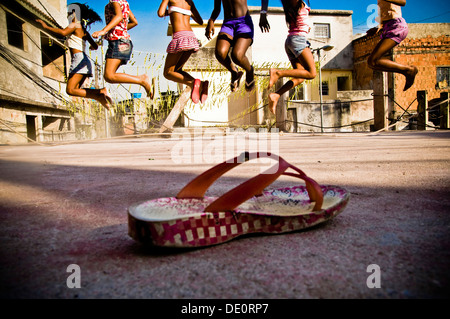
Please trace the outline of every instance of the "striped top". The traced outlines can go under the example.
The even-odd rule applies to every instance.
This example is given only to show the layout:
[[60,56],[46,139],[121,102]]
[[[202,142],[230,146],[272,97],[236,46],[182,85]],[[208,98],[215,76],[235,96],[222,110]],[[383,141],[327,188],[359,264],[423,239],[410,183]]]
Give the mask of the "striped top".
[[311,9],[305,4],[305,6],[299,10],[297,17],[296,23],[294,24],[290,24],[289,27],[289,35],[301,35],[305,36],[309,33],[311,29],[311,25],[309,15]]

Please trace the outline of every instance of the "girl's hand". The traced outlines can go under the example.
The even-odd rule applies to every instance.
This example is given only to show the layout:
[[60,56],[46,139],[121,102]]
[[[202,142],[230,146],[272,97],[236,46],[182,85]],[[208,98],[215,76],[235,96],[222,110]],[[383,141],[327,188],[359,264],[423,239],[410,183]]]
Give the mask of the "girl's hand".
[[47,24],[43,21],[41,19],[37,19],[36,22],[41,24],[42,27],[45,28],[47,27]]
[[267,14],[261,13],[260,16],[260,21],[259,25],[262,33],[269,32],[270,30],[270,25],[267,19]]
[[214,27],[214,21],[211,19],[209,19],[208,22],[205,33],[205,37],[206,36],[208,40],[212,40],[211,39],[215,32]]
[[94,32],[92,35],[93,38],[98,38],[102,37],[108,33],[103,30],[99,30],[101,31]]

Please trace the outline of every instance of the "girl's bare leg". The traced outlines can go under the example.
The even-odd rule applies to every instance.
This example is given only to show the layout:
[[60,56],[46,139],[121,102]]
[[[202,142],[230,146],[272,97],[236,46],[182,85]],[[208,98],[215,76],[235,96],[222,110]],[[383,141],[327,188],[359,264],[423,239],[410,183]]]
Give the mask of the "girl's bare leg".
[[231,43],[234,39],[231,39],[229,35],[222,33],[218,36],[215,50],[215,54],[216,58],[231,74],[231,83],[235,82],[238,78],[239,74],[238,70],[236,66],[233,62],[228,54],[231,47]]
[[[291,62],[294,68],[294,69],[285,70],[271,69],[270,73],[269,90],[280,78],[287,77],[306,79],[314,79],[316,76],[316,69],[314,59],[312,54],[309,48],[305,48],[300,56],[299,55],[298,61]],[[295,68],[294,65],[298,62],[304,67],[301,68]]]
[[86,77],[87,76],[80,74],[72,74],[69,78],[67,85],[66,91],[68,95],[92,99],[96,100],[106,108],[109,110],[112,103],[112,99],[108,96],[106,88],[100,89],[88,89],[80,88]]
[[[252,38],[237,38],[233,48],[231,54],[232,59],[235,63],[246,71],[246,82],[249,84],[252,84],[254,80],[254,71],[252,66],[246,55],[247,51],[250,46],[252,42]],[[250,85],[251,88],[254,85]]]
[[417,67],[413,66],[408,66],[397,63],[383,56],[388,52],[394,48],[397,44],[396,42],[390,39],[383,39],[377,45],[368,59],[368,64],[370,68],[380,71],[398,73],[404,75],[406,79],[404,90],[405,91],[411,87],[414,83],[418,71]]
[[191,55],[192,55],[193,51],[185,51],[178,53],[169,53],[166,58],[164,70],[164,77],[169,80],[175,82],[184,84],[188,86],[192,89],[194,85],[195,78],[186,72],[182,70],[183,66],[188,60]]
[[299,59],[291,61],[293,69],[291,70],[282,70],[270,69],[270,77],[269,90],[281,77],[292,77],[292,79],[284,84],[280,89],[273,93],[269,94],[269,110],[274,114],[276,114],[276,108],[279,98],[284,94],[293,88],[301,84],[306,79],[314,79],[316,76],[316,72],[314,59],[311,52],[309,48],[306,48],[298,58]]
[[121,66],[121,60],[117,59],[106,59],[104,79],[109,83],[127,83],[141,85],[145,89],[148,96],[153,100],[153,95],[151,83],[150,78],[145,74],[138,76],[130,75],[123,73],[117,73],[118,68]]

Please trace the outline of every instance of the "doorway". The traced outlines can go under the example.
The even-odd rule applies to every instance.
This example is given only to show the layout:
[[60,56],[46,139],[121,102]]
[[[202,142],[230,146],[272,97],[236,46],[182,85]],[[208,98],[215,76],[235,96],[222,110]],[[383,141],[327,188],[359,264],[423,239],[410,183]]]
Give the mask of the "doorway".
[[28,115],[26,116],[27,130],[27,136],[30,140],[35,141],[36,141],[37,136],[36,131],[36,116],[32,116]]

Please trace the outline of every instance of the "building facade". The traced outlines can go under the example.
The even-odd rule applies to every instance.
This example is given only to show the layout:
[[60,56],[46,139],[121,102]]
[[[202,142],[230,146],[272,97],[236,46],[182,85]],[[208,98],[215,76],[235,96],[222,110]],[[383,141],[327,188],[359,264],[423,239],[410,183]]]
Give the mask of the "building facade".
[[[66,83],[71,59],[70,54],[64,44],[65,39],[43,30],[40,24],[36,23],[36,19],[41,19],[51,26],[57,28],[64,28],[68,25],[66,0],[11,0],[0,3],[0,144],[19,144],[33,142],[53,142],[104,137],[108,135],[108,122],[106,113],[91,100],[69,97],[66,93]],[[96,77],[83,84],[92,88],[99,76],[97,71]]]

